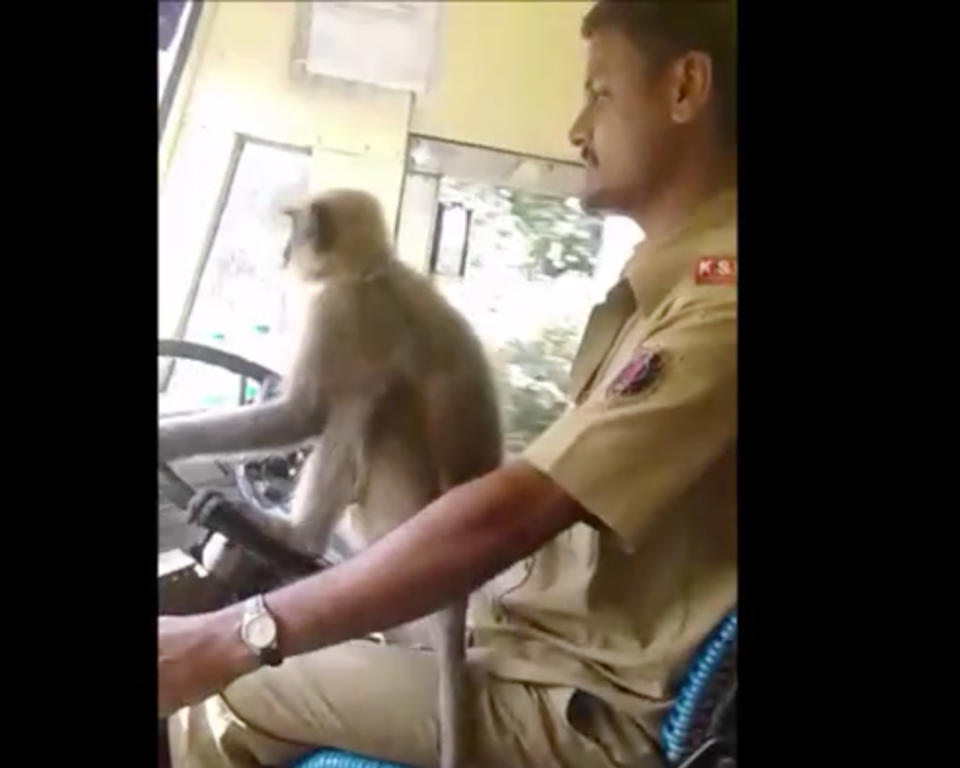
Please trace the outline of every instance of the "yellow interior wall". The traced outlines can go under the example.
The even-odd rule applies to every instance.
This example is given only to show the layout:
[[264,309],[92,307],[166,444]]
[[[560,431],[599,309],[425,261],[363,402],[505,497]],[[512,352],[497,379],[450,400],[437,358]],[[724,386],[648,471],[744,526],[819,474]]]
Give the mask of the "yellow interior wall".
[[399,207],[408,131],[529,154],[563,159],[573,157],[565,132],[579,105],[584,52],[577,27],[590,3],[526,0],[518,2],[443,2],[436,74],[428,93],[413,99],[409,94],[331,80],[308,83],[296,82],[290,77],[296,15],[294,2],[206,2],[191,54],[160,151],[160,335],[173,333],[213,217],[237,133],[312,149],[311,186],[315,189],[336,186],[363,187],[377,194],[391,223]]
[[579,31],[581,19],[593,3],[522,0],[514,2],[443,2],[436,74],[428,93],[418,98],[412,119],[412,132],[523,153],[561,159],[576,159],[567,139],[567,130],[580,106],[584,65],[584,49]]

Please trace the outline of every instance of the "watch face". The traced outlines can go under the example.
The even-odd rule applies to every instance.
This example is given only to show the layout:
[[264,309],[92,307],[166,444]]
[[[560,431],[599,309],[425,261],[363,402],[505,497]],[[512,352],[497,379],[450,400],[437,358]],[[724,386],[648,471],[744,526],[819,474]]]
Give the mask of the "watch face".
[[272,618],[268,615],[262,615],[254,618],[245,626],[244,633],[245,640],[251,645],[257,648],[266,648],[273,644],[276,637],[276,627]]

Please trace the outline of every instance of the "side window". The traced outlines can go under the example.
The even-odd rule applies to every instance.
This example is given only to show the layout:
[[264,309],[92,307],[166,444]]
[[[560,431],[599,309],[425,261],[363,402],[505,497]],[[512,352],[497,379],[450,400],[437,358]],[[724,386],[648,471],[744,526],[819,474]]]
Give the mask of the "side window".
[[[223,202],[217,214],[209,250],[202,256],[194,294],[187,299],[185,339],[231,352],[275,370],[282,370],[288,351],[291,313],[283,281],[282,256],[289,234],[289,222],[279,213],[278,204],[283,196],[307,193],[310,157],[308,150],[239,137],[234,159],[227,172]],[[239,398],[237,376],[201,363],[178,361],[161,396],[161,413],[236,404]]]
[[412,142],[398,234],[399,256],[412,265],[429,270],[438,289],[463,313],[485,344],[499,389],[507,453],[519,453],[568,407],[569,370],[591,308],[617,280],[621,266],[642,234],[633,223],[618,217],[602,219],[584,214],[574,196],[582,183],[577,166],[425,139]]

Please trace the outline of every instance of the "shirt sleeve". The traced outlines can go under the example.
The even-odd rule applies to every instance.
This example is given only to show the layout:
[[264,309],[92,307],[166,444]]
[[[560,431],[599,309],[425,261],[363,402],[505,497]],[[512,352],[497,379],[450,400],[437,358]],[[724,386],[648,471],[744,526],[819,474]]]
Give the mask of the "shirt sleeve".
[[639,338],[627,340],[642,355],[655,354],[652,374],[626,369],[628,362],[606,372],[581,404],[565,413],[526,450],[522,457],[550,477],[587,510],[617,534],[626,548],[632,550],[652,520],[706,471],[736,439],[736,290],[698,285],[672,301],[671,308]]

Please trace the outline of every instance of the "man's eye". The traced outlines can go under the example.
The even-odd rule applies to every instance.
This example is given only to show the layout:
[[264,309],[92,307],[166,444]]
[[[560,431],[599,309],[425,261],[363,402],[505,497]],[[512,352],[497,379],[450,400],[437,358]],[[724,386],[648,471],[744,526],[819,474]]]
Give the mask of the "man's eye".
[[609,91],[605,89],[591,89],[587,91],[587,104],[593,105],[598,102],[605,101],[610,95]]

